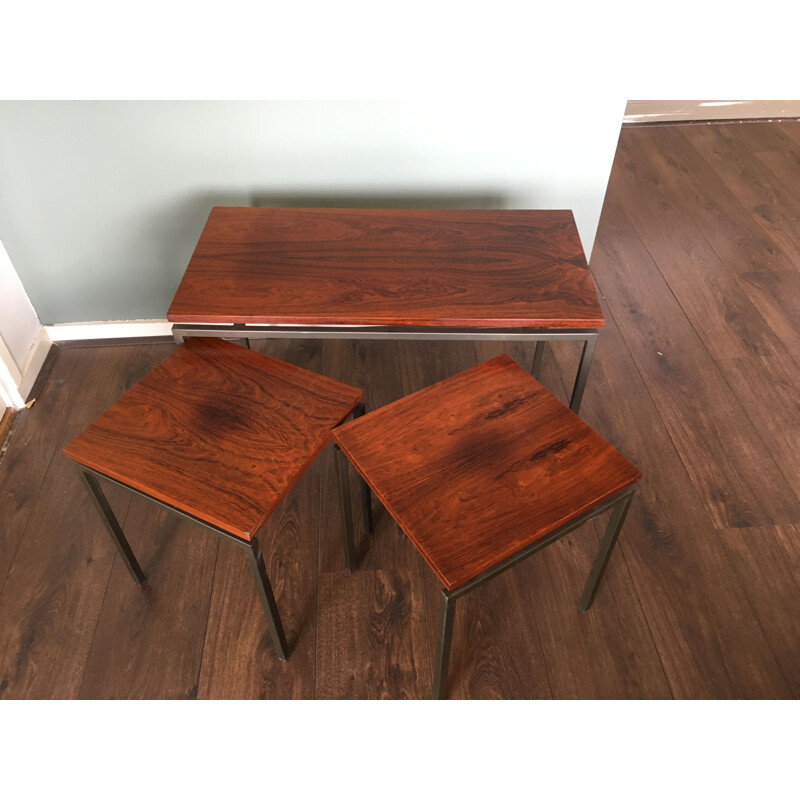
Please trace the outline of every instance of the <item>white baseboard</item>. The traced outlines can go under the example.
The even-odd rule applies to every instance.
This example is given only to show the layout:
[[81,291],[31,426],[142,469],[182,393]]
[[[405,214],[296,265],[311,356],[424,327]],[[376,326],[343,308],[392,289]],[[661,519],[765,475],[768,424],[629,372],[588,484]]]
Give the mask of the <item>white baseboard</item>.
[[22,398],[27,398],[37,379],[52,345],[50,338],[45,327],[41,326],[38,330],[33,343],[21,367],[22,377],[19,387],[19,393]]
[[155,320],[129,320],[85,322],[55,324],[46,326],[48,334],[52,342],[62,342],[99,339],[118,339],[145,337],[172,336],[171,325],[167,320],[159,319]]
[[21,364],[16,365],[4,345],[0,345],[0,397],[7,406],[18,410],[25,406],[27,398],[37,379],[46,359],[52,343],[44,327],[40,326],[35,335],[33,342]]
[[5,406],[16,409],[24,408],[26,400],[38,377],[53,343],[83,340],[144,338],[166,336],[171,337],[171,324],[165,320],[124,320],[116,321],[69,323],[40,326],[26,356],[18,366],[0,337],[0,400]]

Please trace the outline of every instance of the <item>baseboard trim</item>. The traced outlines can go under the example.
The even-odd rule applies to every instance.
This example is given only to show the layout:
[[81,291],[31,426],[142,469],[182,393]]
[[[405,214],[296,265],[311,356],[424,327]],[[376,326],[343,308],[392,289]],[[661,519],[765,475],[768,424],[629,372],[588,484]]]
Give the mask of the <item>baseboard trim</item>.
[[[18,389],[20,396],[25,399],[26,404],[36,397],[48,373],[43,369],[47,363],[48,372],[56,353],[51,354],[52,343],[44,327],[40,327],[37,332],[32,345],[21,368],[22,376]],[[40,381],[40,374],[44,371],[44,374]]]
[[128,337],[108,339],[74,339],[60,342],[58,346],[63,349],[69,349],[87,347],[100,347],[121,346],[142,345],[165,344],[175,344],[174,336],[164,336]]
[[30,405],[33,401],[37,399],[41,391],[58,356],[59,349],[57,344],[50,343],[47,352],[46,357],[37,374],[32,386],[27,395],[22,394],[26,400],[26,405]]
[[[74,343],[84,345],[91,343],[113,344],[122,342],[108,340],[138,340],[151,342],[156,339],[172,340],[171,325],[167,320],[120,320],[114,321],[64,323],[45,326],[51,341],[61,344]],[[134,343],[127,341],[123,343]]]

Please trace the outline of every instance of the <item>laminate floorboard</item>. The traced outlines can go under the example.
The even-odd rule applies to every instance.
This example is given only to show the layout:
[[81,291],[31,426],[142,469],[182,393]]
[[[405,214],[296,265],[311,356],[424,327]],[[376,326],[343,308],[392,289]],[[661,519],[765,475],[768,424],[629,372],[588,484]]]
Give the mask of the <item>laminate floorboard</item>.
[[595,246],[594,274],[615,315],[615,319],[646,386],[716,526],[721,527],[792,523],[800,516],[800,499],[780,470],[728,386],[700,336],[695,331],[648,252],[643,242],[625,215],[612,203],[606,203],[603,214],[606,234]]
[[[547,699],[554,697],[546,658],[542,645],[538,621],[533,617],[526,595],[525,578],[529,571],[509,570],[463,597],[456,603],[448,680],[448,697],[455,699]],[[428,612],[436,619],[438,604],[427,606]],[[431,652],[435,652],[435,641],[429,633]]]
[[204,645],[219,540],[196,526],[142,498],[131,499],[125,525],[127,538],[146,576],[144,587],[136,586],[121,559],[115,559],[79,692],[81,699],[183,699],[195,697],[198,691],[198,668]]
[[766,528],[734,529],[720,532],[720,538],[743,586],[747,587],[748,596],[752,609],[762,628],[793,697],[800,697],[800,526],[782,526]]
[[[778,150],[771,150],[755,154],[758,161],[769,174],[772,180],[781,180],[797,205],[800,200],[800,148],[794,151]],[[784,204],[791,209],[791,204]],[[769,204],[773,207],[780,204]]]
[[[745,215],[752,215],[751,223],[761,227],[769,242],[776,246],[796,265],[800,246],[796,225],[784,226],[774,219],[781,216],[800,201],[800,145],[782,130],[791,130],[778,125],[742,125],[731,141],[740,150],[745,147],[744,164],[752,160],[758,168],[762,187],[761,191],[735,183],[725,183],[726,189],[740,201]],[[659,140],[671,139],[678,147],[680,142],[687,146],[681,148],[682,158],[691,169],[690,178],[696,187],[700,181],[721,181],[714,170],[703,157],[703,134],[681,126],[665,136],[661,135]],[[764,186],[783,186],[782,196],[774,202],[766,195]],[[772,253],[779,259],[771,264],[773,268],[781,269],[792,266],[783,262],[782,254]],[[800,124],[794,123],[795,129],[800,129]],[[714,194],[718,193],[718,187],[714,187]]]
[[[613,320],[608,320],[593,366],[593,379],[585,396],[584,419],[642,469],[642,479],[608,570],[621,555],[625,562],[671,690],[675,698],[787,697],[791,695],[761,628],[748,603],[748,595],[731,566],[712,521],[647,388]],[[612,580],[609,587],[601,587],[594,605],[604,605],[603,589],[609,589],[616,595],[625,583]],[[648,651],[646,647],[633,659],[644,673]]]
[[415,569],[392,568],[386,571],[361,570],[351,576],[345,572],[321,574],[319,581],[319,621],[317,699],[423,699],[431,694],[431,671],[424,626],[424,616],[419,575]]
[[794,148],[790,145],[786,145],[788,149],[796,149],[798,144],[800,146],[800,120],[781,120],[777,127],[783,137],[793,140],[796,143]]
[[[712,167],[692,145],[692,126],[663,126],[649,129],[625,130],[621,133],[607,198],[617,203],[641,203],[650,208],[660,199],[669,203],[674,213],[680,214],[689,227],[686,246],[696,242],[704,247],[703,239],[710,244],[727,270],[735,274],[757,271],[791,270],[795,264],[796,242],[782,232],[775,236],[773,230],[765,230],[753,210],[762,206],[744,206]],[[641,172],[652,180],[631,183],[631,179]],[[698,230],[703,236],[698,240]]]
[[800,476],[800,407],[798,403],[798,390],[800,386],[800,366],[789,354],[776,354],[771,356],[720,360],[718,364],[722,373],[745,412],[777,463],[788,483],[796,485]]
[[[622,203],[626,217],[641,239],[683,312],[703,339],[703,343],[714,358],[755,354],[765,355],[782,351],[783,347],[741,287],[735,274],[721,258],[706,238],[707,231],[715,226],[715,219],[698,221],[695,196],[687,191],[683,175],[688,169],[676,170],[678,155],[665,155],[662,135],[657,138],[659,145],[656,155],[643,143],[623,136],[620,143],[620,161],[626,165],[617,173],[628,188]],[[650,190],[640,195],[639,190],[643,184]]]
[[800,356],[800,297],[800,269],[794,271],[758,272],[743,273],[738,276],[740,282],[753,303],[775,333],[782,341],[786,350],[796,356]]
[[769,150],[768,145],[753,144],[752,137],[760,131],[761,127],[742,126],[747,140],[742,140],[742,134],[731,126],[695,126],[691,131],[682,130],[692,145],[710,165],[719,177],[743,205],[749,208],[763,203],[789,205],[799,202],[791,184],[791,176],[776,176],[762,165],[755,153]]
[[742,124],[737,130],[733,131],[733,139],[751,151],[758,154],[765,151],[776,152],[786,151],[795,152],[800,151],[800,120],[784,119],[771,124]]
[[13,448],[10,441],[8,450],[0,462],[0,560],[0,587],[1,591],[30,516],[37,502],[48,467],[60,440],[61,430],[70,414],[76,385],[84,385],[92,360],[81,356],[78,350],[67,350],[59,353],[55,366],[40,396],[32,407],[20,415],[13,434]]
[[[0,627],[0,685],[3,697],[46,698],[77,697],[116,552],[75,467],[59,450],[168,352],[163,347],[144,350],[118,346],[80,352],[75,358],[87,360],[89,366],[82,383],[69,382],[71,414],[54,433],[55,444],[50,460],[0,596],[2,623]],[[123,490],[106,492],[123,522],[130,499]]]
[[[576,605],[605,520],[596,520],[477,589],[456,603],[448,692],[452,698],[800,698],[800,538],[797,386],[800,376],[800,122],[627,127],[621,134],[591,264],[606,314],[580,415],[645,473],[593,606],[582,615]],[[350,476],[360,564],[353,576],[345,571],[332,445],[327,446],[272,516],[259,537],[290,647],[288,663],[277,660],[249,570],[240,549],[113,486],[107,492],[149,579],[142,590],[132,583],[62,446],[170,352],[172,344],[62,347],[35,406],[22,412],[0,464],[0,698],[428,698],[439,608],[439,581],[386,512],[373,498],[374,534],[361,533],[357,478]],[[408,342],[280,340],[253,342],[253,348],[364,389],[368,411],[504,352],[529,369],[534,347],[521,343]],[[548,345],[540,380],[566,401],[579,359],[579,344]]]
[[758,219],[760,225],[769,235],[772,241],[778,245],[791,263],[785,265],[784,271],[800,270],[800,205],[787,205],[763,203],[752,207],[753,216]]

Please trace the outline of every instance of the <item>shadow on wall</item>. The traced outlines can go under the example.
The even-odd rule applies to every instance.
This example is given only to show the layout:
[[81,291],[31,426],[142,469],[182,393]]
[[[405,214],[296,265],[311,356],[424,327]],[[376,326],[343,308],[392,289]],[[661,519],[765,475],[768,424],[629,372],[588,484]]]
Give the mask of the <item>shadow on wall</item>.
[[353,194],[333,192],[316,194],[304,193],[265,193],[253,193],[250,204],[257,207],[363,208],[398,209],[449,209],[460,210],[477,209],[490,210],[506,208],[507,199],[504,195],[489,192],[481,193],[430,193],[420,192],[399,194],[391,193],[381,193]]
[[160,297],[163,308],[155,312],[154,317],[163,317],[183,275],[211,210],[215,206],[241,206],[246,207],[250,205],[250,192],[233,190],[196,194],[185,197],[179,202],[171,202],[168,206],[155,210],[142,221],[140,240],[146,236],[153,245],[153,263],[165,265],[158,274],[150,274],[149,285],[143,288],[142,302],[146,302],[146,297]]

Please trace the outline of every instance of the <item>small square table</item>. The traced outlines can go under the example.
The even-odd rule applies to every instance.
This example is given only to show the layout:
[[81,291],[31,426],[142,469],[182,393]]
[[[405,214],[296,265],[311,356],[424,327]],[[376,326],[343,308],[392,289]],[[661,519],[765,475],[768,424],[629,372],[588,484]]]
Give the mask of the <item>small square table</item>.
[[447,210],[215,207],[211,212],[167,314],[177,342],[196,335],[230,338],[298,338],[523,340],[536,341],[532,371],[538,375],[546,341],[583,340],[583,349],[570,401],[570,408],[578,412],[603,315],[571,210]]
[[128,570],[139,586],[145,577],[98,482],[99,477],[122,486],[241,546],[245,550],[279,658],[287,660],[287,646],[257,537],[263,524],[329,440],[332,429],[353,413],[363,413],[361,390],[219,339],[194,338],[181,345],[64,448],[64,453],[76,463]]
[[612,515],[579,605],[584,612],[590,606],[642,472],[506,355],[502,355],[342,425],[332,433],[335,443],[363,478],[443,584],[433,690],[436,699],[445,695],[455,599],[609,509]]

